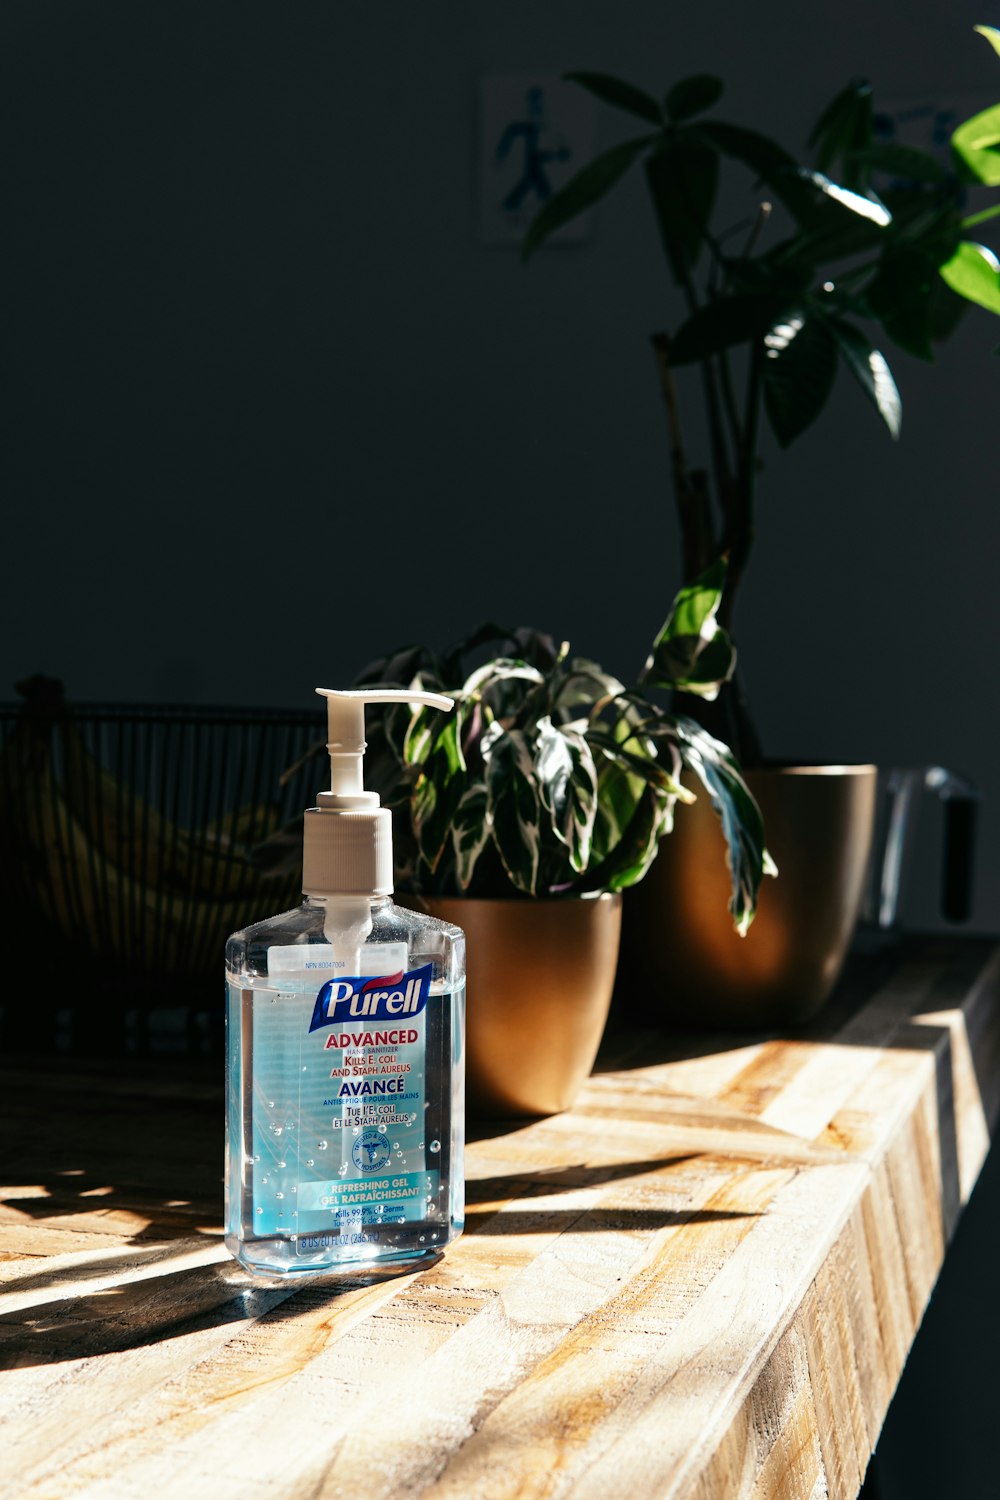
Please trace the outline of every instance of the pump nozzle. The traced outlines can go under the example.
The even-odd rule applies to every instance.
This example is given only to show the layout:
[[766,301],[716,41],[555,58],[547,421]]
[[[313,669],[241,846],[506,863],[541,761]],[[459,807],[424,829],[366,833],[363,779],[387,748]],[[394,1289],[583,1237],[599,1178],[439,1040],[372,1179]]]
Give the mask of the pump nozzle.
[[452,698],[437,693],[390,689],[331,690],[318,687],[317,693],[328,700],[328,746],[331,768],[331,791],[317,794],[317,807],[304,813],[303,890],[309,896],[334,900],[350,896],[365,901],[392,893],[391,813],[381,807],[377,793],[364,790],[363,759],[366,746],[364,716],[365,704],[411,704],[447,709],[454,707]]
[[317,687],[316,692],[327,699],[328,715],[328,748],[331,766],[331,790],[329,794],[321,794],[320,805],[326,808],[379,805],[377,796],[365,792],[363,782],[363,756],[366,748],[364,710],[366,704],[391,704],[407,703],[448,710],[453,707],[453,699],[438,693],[397,689],[333,690]]

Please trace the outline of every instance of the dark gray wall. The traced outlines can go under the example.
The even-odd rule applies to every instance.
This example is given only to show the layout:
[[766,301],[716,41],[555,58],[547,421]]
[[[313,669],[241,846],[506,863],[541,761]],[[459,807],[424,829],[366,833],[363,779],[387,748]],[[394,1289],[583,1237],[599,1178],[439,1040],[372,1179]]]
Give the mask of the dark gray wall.
[[[725,113],[798,144],[821,103],[852,74],[868,73],[884,101],[1000,97],[1000,61],[971,30],[982,6],[921,0],[862,8],[765,1],[684,7],[651,0],[344,5],[253,0],[7,0],[0,17],[5,146],[4,491],[8,504],[0,694],[35,669],[63,677],[73,698],[306,704],[314,684],[347,681],[369,657],[404,639],[444,644],[486,616],[544,626],[627,677],[637,670],[679,577],[662,419],[646,336],[678,318],[638,181],[617,196],[586,245],[549,250],[525,271],[513,251],[482,247],[476,226],[476,85],[483,74],[588,67],[622,72],[656,91],[690,70],[716,70],[728,80]],[[739,627],[743,664],[773,754],[957,764],[989,793],[975,926],[994,928],[1000,907],[995,432],[1000,413],[999,329],[983,314],[970,320],[933,369],[895,358],[905,403],[904,439],[893,446],[858,390],[843,383],[825,420],[787,455],[765,451],[758,552]],[[601,114],[602,144],[619,128]]]

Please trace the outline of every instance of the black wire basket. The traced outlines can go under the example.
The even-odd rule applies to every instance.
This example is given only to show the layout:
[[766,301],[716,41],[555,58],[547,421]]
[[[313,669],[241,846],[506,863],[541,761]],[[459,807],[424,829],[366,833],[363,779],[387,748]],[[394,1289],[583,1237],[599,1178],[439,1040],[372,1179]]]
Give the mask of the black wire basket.
[[322,716],[278,710],[65,704],[55,683],[31,691],[25,704],[0,706],[0,895],[15,926],[8,939],[8,984],[3,998],[2,1037],[8,1050],[215,1052],[222,1041],[224,944],[228,933],[297,904],[301,898],[301,813],[312,802],[324,774]]

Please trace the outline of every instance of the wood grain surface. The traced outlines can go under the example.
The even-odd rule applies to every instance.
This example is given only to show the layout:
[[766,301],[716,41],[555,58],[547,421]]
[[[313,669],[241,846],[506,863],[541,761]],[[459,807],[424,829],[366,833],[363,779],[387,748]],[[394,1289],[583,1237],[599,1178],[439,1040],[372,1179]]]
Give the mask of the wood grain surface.
[[221,1246],[222,1081],[184,1058],[104,1063],[8,1059],[0,1078],[4,1149],[0,1214],[0,1491],[7,1500],[148,1500],[148,1496],[308,1500],[353,1496],[510,1500],[516,1497],[802,1500],[856,1495],[952,1232],[987,1151],[1000,1083],[1000,948],[976,941],[913,944],[900,958],[862,961],[818,1023],[795,1036],[680,1038],[633,1030],[614,1032],[574,1111],[545,1120],[496,1125],[468,1146],[468,1232],[431,1268],[383,1279],[362,1275],[287,1285],[252,1280]]

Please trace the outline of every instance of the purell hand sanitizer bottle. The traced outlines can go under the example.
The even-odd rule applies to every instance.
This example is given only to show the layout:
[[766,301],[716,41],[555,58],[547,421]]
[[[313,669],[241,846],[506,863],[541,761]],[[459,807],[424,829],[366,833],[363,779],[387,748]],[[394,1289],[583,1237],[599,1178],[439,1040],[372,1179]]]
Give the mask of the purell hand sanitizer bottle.
[[317,1273],[432,1257],[461,1232],[464,1217],[463,1134],[465,951],[461,929],[392,904],[391,815],[363,785],[365,704],[410,702],[449,710],[453,701],[438,694],[384,690],[340,692],[318,689],[328,701],[331,786],[304,815],[303,905],[234,934],[228,941],[226,1246],[246,1269],[268,1277]]

